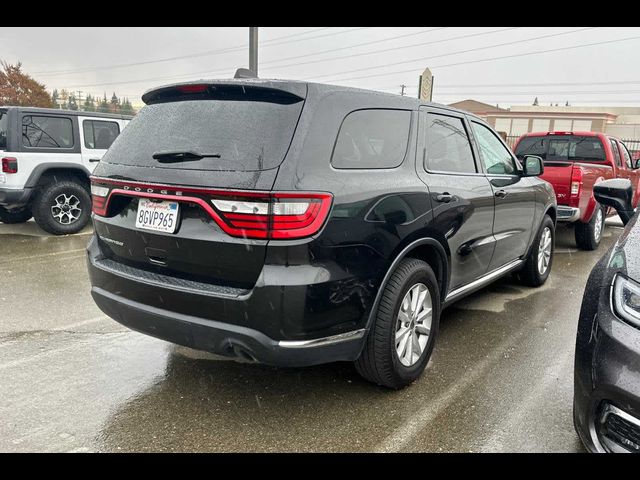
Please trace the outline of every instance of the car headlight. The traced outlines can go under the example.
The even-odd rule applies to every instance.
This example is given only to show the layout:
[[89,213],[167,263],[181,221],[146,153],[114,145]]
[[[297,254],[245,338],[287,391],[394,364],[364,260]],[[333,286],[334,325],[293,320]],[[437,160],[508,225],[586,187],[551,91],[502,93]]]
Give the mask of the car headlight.
[[621,318],[627,321],[636,327],[640,327],[640,284],[620,275],[616,275],[613,287],[613,304],[616,314]]

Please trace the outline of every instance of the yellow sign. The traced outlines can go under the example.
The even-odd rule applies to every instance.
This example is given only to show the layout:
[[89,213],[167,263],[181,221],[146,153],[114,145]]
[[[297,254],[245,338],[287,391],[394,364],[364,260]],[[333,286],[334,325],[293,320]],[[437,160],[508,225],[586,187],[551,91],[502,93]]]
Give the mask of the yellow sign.
[[420,86],[419,99],[427,101],[432,101],[433,81],[433,76],[430,70],[426,68],[420,77]]

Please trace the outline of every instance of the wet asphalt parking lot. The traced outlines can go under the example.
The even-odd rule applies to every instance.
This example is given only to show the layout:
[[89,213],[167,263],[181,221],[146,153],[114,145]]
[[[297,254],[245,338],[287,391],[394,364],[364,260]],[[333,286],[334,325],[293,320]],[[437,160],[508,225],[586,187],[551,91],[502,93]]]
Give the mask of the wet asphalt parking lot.
[[559,226],[553,268],[549,281],[539,290],[521,286],[510,276],[444,310],[434,356],[421,379],[402,391],[390,391],[362,381],[349,362],[299,369],[281,369],[233,362],[132,332],[102,314],[90,297],[84,250],[91,232],[90,228],[77,235],[62,237],[47,236],[31,221],[23,225],[0,225],[0,451],[96,452],[101,451],[182,451],[225,452],[229,451],[536,452],[583,452],[572,425],[573,358],[576,327],[584,286],[592,266],[622,231],[619,222],[608,220],[602,244],[596,252],[577,251],[571,230]]

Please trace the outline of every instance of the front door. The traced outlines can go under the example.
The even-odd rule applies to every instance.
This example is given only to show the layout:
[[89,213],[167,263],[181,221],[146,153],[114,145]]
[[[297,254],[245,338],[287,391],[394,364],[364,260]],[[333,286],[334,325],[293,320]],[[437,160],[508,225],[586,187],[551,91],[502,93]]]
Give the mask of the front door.
[[494,213],[493,191],[474,156],[469,137],[469,125],[464,116],[437,109],[423,108],[420,115],[419,144],[417,172],[428,188],[434,217],[433,224],[438,235],[449,244],[451,259],[451,268],[449,286],[449,291],[478,279],[486,273],[494,248],[492,229]]
[[535,192],[531,185],[530,179],[521,176],[516,158],[500,138],[489,127],[471,119],[472,131],[477,144],[487,178],[491,186],[495,200],[495,214],[493,226],[493,233],[496,242],[494,254],[489,266],[489,271],[495,270],[508,263],[521,257],[525,254],[532,235],[536,233],[532,231],[535,212]]

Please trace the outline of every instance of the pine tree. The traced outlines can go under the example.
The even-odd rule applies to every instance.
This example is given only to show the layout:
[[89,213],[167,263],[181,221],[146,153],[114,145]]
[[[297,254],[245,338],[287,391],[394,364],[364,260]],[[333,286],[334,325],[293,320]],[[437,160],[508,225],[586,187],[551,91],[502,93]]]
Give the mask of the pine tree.
[[87,94],[87,96],[84,102],[83,106],[84,110],[90,112],[94,112],[96,109],[94,99],[90,94]]
[[533,106],[538,106],[539,104],[538,97],[535,97],[533,104]]
[[54,89],[52,93],[52,103],[54,108],[59,108],[58,102],[59,96],[58,90],[56,89]]
[[110,111],[109,108],[109,104],[107,100],[106,93],[105,91],[103,98],[100,102],[97,108],[97,112],[107,113]]
[[116,95],[114,91],[113,94],[111,98],[110,107],[110,111],[113,113],[120,113],[121,107],[119,98]]

